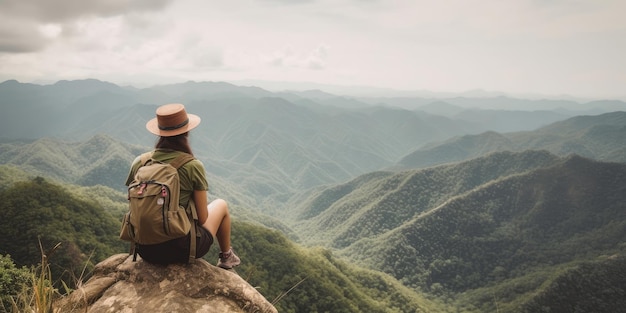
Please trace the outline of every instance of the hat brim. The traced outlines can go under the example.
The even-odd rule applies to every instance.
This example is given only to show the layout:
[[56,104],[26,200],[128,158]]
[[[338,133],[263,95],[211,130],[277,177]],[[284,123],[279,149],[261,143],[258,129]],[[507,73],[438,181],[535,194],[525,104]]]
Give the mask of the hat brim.
[[172,130],[163,130],[159,129],[158,124],[157,118],[152,119],[146,123],[146,127],[148,131],[156,135],[164,137],[169,137],[179,135],[187,132],[198,126],[202,120],[199,116],[192,114],[187,114],[189,121],[185,126]]

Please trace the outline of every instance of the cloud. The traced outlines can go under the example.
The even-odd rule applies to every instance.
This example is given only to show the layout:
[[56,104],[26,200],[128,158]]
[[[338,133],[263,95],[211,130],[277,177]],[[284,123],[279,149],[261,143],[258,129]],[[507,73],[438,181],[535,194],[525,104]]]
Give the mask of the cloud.
[[[43,0],[2,0],[0,4],[0,52],[13,53],[35,52],[42,50],[49,45],[58,34],[68,35],[74,33],[70,30],[75,29],[75,24],[86,18],[103,18],[119,16],[126,16],[139,13],[159,11],[167,7],[174,0],[119,0],[115,1],[105,0],[84,1],[80,0],[57,0],[53,1]],[[50,30],[54,28],[56,32],[55,36],[51,36]]]
[[43,49],[49,41],[39,30],[35,25],[19,21],[8,17],[3,17],[0,13],[0,19],[2,19],[2,27],[0,27],[0,52],[21,53],[37,51]]
[[44,23],[71,21],[86,16],[107,17],[137,12],[156,11],[164,9],[173,0],[119,0],[115,1],[107,0],[92,0],[88,1],[80,0],[57,0],[53,1],[45,0],[3,0],[0,4],[0,10],[7,16],[19,17]]
[[293,46],[289,45],[279,50],[274,52],[273,56],[269,59],[268,64],[274,67],[297,68],[302,68],[318,70],[326,68],[326,61],[328,57],[328,52],[330,48],[326,45],[322,44],[318,46],[318,47],[311,51],[301,53],[297,52]]
[[311,52],[306,62],[306,67],[310,69],[314,69],[319,70],[326,68],[326,61],[328,54],[329,47],[325,45],[320,45],[315,50]]
[[180,51],[176,54],[176,58],[180,60],[187,60],[182,69],[198,71],[210,70],[220,68],[224,66],[223,53],[221,49],[213,45],[208,41],[195,34],[186,38],[181,43]]
[[472,1],[460,0],[433,1],[427,0],[248,0],[244,1],[168,0],[0,0],[0,79],[17,79],[22,81],[94,78],[128,82],[171,78],[177,81],[250,79],[284,81],[308,81],[348,85],[371,85],[401,89],[422,89],[460,91],[478,88],[519,92],[565,93],[576,92],[591,94],[614,90],[613,94],[623,94],[626,66],[623,56],[626,51],[626,26],[621,15],[626,8],[626,1],[515,0],[511,1],[487,0]]

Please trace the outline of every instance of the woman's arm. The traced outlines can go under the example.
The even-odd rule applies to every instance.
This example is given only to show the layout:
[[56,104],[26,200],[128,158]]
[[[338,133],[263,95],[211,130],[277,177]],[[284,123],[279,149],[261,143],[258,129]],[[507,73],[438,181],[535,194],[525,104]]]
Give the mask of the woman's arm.
[[193,199],[195,203],[199,224],[201,225],[205,223],[208,217],[208,212],[207,208],[208,202],[207,195],[207,191],[203,190],[194,190],[193,195]]

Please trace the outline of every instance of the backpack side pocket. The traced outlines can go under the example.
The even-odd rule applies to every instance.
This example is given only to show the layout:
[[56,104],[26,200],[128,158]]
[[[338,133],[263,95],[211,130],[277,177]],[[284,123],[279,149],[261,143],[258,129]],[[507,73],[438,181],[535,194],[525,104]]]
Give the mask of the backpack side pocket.
[[130,221],[130,212],[128,212],[123,216],[120,234],[120,239],[127,241],[133,241],[134,236],[132,224],[131,226]]
[[181,237],[187,235],[191,228],[191,223],[184,208],[179,207],[175,210],[171,210],[167,211],[167,230],[169,235],[175,238]]

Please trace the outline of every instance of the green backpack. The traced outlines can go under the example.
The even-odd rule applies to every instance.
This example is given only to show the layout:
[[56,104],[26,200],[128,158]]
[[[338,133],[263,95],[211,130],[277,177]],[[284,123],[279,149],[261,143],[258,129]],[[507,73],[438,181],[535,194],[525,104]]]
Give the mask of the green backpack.
[[152,159],[152,151],[141,155],[141,164],[128,188],[129,211],[123,217],[120,239],[131,242],[131,253],[136,261],[135,244],[145,245],[158,244],[185,236],[192,231],[189,261],[195,259],[196,246],[196,229],[197,213],[192,199],[186,208],[179,205],[180,183],[178,169],[185,164],[194,159],[192,155],[184,153],[168,163],[164,163]]

